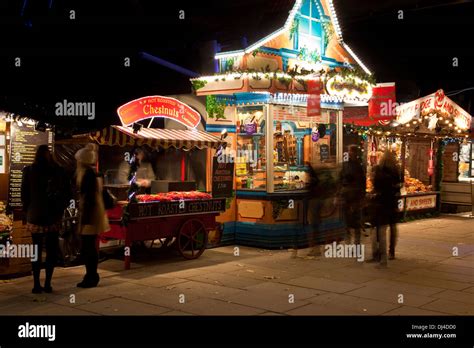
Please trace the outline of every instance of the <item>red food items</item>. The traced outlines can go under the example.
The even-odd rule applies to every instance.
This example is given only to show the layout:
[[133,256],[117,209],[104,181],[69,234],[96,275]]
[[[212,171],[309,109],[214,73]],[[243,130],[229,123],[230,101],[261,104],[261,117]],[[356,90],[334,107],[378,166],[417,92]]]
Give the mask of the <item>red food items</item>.
[[210,194],[202,192],[194,191],[185,191],[181,192],[176,191],[172,192],[153,194],[145,194],[136,196],[139,202],[164,202],[186,200],[190,200],[211,199],[212,197]]

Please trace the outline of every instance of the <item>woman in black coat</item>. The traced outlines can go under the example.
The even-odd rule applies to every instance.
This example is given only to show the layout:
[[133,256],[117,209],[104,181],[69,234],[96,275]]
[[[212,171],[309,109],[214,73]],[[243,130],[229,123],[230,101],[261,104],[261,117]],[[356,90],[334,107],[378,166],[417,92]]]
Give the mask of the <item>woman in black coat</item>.
[[[23,209],[26,216],[26,230],[32,234],[32,241],[38,253],[37,259],[32,261],[32,267],[34,283],[32,293],[52,292],[51,281],[55,265],[57,261],[59,234],[63,212],[67,205],[68,199],[69,186],[67,182],[65,173],[61,167],[54,161],[47,145],[39,145],[37,150],[33,164],[24,168],[23,173],[21,190],[21,194]],[[42,260],[42,249],[44,237],[46,241],[46,259],[45,268],[46,276],[43,288],[40,283],[40,275]]]

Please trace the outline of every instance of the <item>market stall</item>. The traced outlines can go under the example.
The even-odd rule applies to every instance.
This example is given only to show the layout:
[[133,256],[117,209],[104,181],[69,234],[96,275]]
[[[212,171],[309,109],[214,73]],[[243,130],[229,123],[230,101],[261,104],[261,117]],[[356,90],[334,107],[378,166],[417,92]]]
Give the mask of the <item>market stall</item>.
[[24,167],[33,163],[37,145],[48,144],[52,149],[53,141],[53,134],[45,124],[29,118],[0,111],[0,276],[7,277],[28,274],[31,270],[31,260],[17,255],[11,258],[7,251],[16,249],[15,245],[26,244],[31,244],[31,234],[27,233],[23,220],[23,215],[21,197],[21,191],[22,171]]
[[[147,105],[140,110],[153,110],[143,115],[135,109],[133,119],[118,111],[124,126],[112,126],[98,132],[90,133],[89,138],[100,145],[99,152],[107,153],[106,157],[119,158],[123,163],[107,162],[103,156],[99,156],[99,170],[108,174],[105,178],[105,188],[111,190],[118,196],[127,199],[119,201],[116,207],[108,211],[111,230],[102,234],[101,238],[117,239],[125,241],[125,269],[130,269],[130,247],[134,241],[158,240],[167,245],[173,241],[182,256],[187,259],[197,258],[202,254],[207,246],[209,231],[216,228],[215,217],[226,209],[226,198],[213,198],[208,187],[201,191],[197,190],[196,182],[188,179],[187,163],[184,157],[177,177],[161,180],[158,176],[157,166],[167,167],[173,164],[162,157],[149,167],[152,172],[157,171],[152,176],[146,192],[141,191],[137,182],[142,163],[136,167],[136,148],[166,156],[168,150],[190,153],[194,151],[204,151],[222,148],[226,143],[217,137],[189,126],[185,129],[156,129],[143,127],[143,123],[150,124],[150,119],[175,115],[184,123],[190,114],[200,123],[200,115],[186,105],[174,99],[158,96],[141,98],[125,105],[132,109],[140,105]],[[115,169],[126,162],[128,168],[127,183],[117,183],[117,176],[113,175]]]
[[[345,110],[357,107],[367,108],[375,82],[369,70],[343,41],[334,8],[330,1],[294,1],[290,14],[282,28],[241,50],[217,53],[215,57],[219,64],[219,72],[214,75],[191,79],[193,88],[198,96],[207,96],[207,115],[206,130],[217,133],[224,129],[229,133],[226,156],[235,160],[235,195],[230,208],[217,219],[224,224],[224,241],[255,246],[275,248],[307,245],[313,228],[317,224],[319,241],[336,239],[345,229],[340,207],[335,202],[334,195],[337,190],[337,179],[344,156],[343,137],[343,115]],[[321,190],[317,198],[309,194],[312,167],[316,169]],[[318,208],[308,207],[308,200],[318,201]],[[307,213],[317,211],[314,217]]]
[[438,90],[437,92],[411,102],[403,104],[398,108],[397,117],[395,121],[396,127],[392,129],[392,140],[396,147],[401,166],[405,174],[405,185],[402,191],[402,195],[406,196],[401,204],[404,206],[403,211],[407,213],[440,210],[441,202],[450,200],[450,195],[444,188],[459,180],[459,171],[464,165],[459,155],[459,144],[463,144],[468,137],[472,117],[464,110],[444,94],[443,90]]

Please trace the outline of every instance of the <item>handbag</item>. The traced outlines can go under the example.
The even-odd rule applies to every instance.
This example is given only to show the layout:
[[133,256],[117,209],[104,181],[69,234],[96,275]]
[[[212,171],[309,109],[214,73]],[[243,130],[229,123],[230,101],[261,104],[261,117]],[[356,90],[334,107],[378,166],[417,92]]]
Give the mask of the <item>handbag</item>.
[[102,192],[104,205],[104,208],[107,210],[113,209],[116,205],[117,203],[117,199],[108,189],[104,189]]

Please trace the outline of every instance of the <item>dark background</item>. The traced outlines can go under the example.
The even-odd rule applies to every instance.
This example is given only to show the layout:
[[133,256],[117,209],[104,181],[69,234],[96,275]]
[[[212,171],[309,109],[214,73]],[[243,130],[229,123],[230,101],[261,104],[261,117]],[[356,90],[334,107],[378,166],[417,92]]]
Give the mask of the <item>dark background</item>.
[[[250,44],[283,25],[294,0],[204,0],[198,1],[122,0],[1,0],[0,5],[0,109],[40,119],[50,120],[72,128],[92,128],[117,123],[116,109],[119,105],[138,97],[154,94],[164,95],[191,92],[190,77],[141,58],[140,52],[146,52],[198,73],[210,73],[207,68],[212,62],[213,53],[207,49],[209,41],[216,40],[224,50],[242,48],[246,41]],[[472,26],[474,22],[474,2],[466,0],[334,0],[345,41],[375,74],[378,82],[397,82],[397,101],[408,101],[443,88],[447,93],[474,86],[474,50],[472,42]],[[53,118],[54,103],[64,100],[96,101],[96,120],[90,121]],[[451,97],[472,114],[472,90]],[[22,68],[14,68],[14,57],[22,57]],[[131,68],[123,67],[123,57],[131,57]],[[71,9],[76,11],[76,20],[70,20],[68,14]],[[459,67],[452,67],[453,56],[459,58]],[[185,20],[179,20],[179,10],[185,10]],[[398,20],[398,10],[403,10],[404,20]]]

